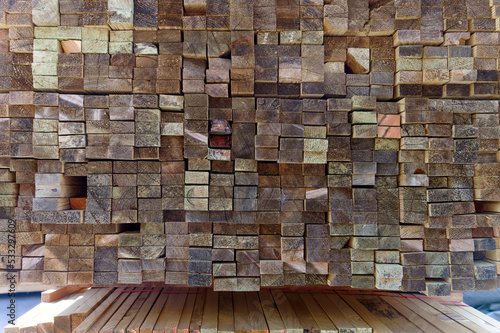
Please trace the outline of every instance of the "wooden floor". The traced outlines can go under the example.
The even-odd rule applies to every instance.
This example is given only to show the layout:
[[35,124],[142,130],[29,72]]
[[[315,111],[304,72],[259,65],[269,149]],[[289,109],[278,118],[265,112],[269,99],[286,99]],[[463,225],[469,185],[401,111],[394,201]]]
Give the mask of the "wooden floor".
[[209,289],[184,289],[166,288],[159,290],[139,288],[100,288],[84,289],[53,302],[42,303],[18,319],[16,325],[9,325],[4,329],[4,333],[53,333],[71,332],[76,333],[92,332],[171,333],[257,332],[263,333],[294,332],[320,333],[389,332],[443,332],[447,333],[474,332],[500,332],[500,323],[466,305],[443,301],[416,294],[307,290],[263,290],[259,292],[215,292]]

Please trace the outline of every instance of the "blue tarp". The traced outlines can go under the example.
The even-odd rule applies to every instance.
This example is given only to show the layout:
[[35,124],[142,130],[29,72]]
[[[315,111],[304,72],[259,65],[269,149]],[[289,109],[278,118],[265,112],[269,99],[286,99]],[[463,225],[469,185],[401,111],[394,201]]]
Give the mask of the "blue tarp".
[[463,295],[463,302],[471,306],[493,318],[498,321],[500,321],[500,288],[495,291],[488,291],[466,292]]

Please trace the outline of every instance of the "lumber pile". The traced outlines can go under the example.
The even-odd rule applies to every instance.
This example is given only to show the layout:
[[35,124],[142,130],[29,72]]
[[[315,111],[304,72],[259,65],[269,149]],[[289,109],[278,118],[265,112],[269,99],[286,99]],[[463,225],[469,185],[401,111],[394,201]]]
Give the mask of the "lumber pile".
[[496,332],[500,330],[499,322],[464,304],[456,301],[441,301],[415,293],[406,295],[392,292],[378,293],[358,292],[338,290],[334,292],[320,289],[305,291],[286,289],[267,289],[256,292],[220,292],[199,288],[169,288],[121,287],[117,288],[66,289],[53,290],[51,294],[61,294],[55,300],[45,301],[36,306],[4,329],[5,333],[39,330],[46,332],[74,333],[87,332],[130,332],[134,331],[161,332],[191,331],[230,332],[246,331],[257,332],[304,330],[340,332],[346,331],[363,332],[383,331],[388,332],[449,332],[455,330],[462,332]]
[[22,0],[0,5],[0,249],[8,251],[8,220],[16,221],[15,264],[7,268],[7,260],[0,262],[0,269],[18,269],[18,283],[69,286],[152,284],[212,287],[218,291],[258,291],[261,287],[314,285],[422,292],[437,296],[470,290],[497,289],[500,257],[499,89],[500,5],[497,1],[446,0],[381,1],[357,0],[335,1],[122,0]]

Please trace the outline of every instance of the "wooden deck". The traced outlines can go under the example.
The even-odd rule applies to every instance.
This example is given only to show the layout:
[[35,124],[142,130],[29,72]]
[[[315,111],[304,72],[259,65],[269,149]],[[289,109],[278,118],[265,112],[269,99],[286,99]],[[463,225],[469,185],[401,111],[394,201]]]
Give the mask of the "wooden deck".
[[32,332],[55,333],[71,332],[76,333],[94,332],[147,333],[278,333],[282,332],[301,333],[408,332],[442,332],[446,333],[477,332],[500,332],[500,323],[464,304],[427,297],[421,294],[406,294],[394,292],[370,292],[304,289],[269,289],[258,292],[215,292],[210,289],[192,288],[188,289],[170,288],[153,289],[144,287],[112,288],[83,289],[52,302],[42,303],[18,319],[16,325],[8,325],[3,333],[28,333]]

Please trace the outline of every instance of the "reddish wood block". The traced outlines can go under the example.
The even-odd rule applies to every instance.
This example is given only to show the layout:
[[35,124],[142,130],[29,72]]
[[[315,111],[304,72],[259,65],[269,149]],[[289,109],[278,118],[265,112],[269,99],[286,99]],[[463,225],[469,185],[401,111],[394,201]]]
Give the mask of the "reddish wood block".
[[400,119],[400,115],[379,114],[378,114],[377,116],[378,120],[378,122],[377,120],[379,126],[388,126],[399,127],[401,123]]
[[82,210],[86,209],[86,198],[70,198],[70,203],[71,209],[78,210]]
[[230,148],[231,146],[231,136],[223,135],[210,135],[209,137],[210,147],[215,148]]
[[399,127],[379,126],[378,127],[378,137],[389,138],[401,138],[401,128]]

